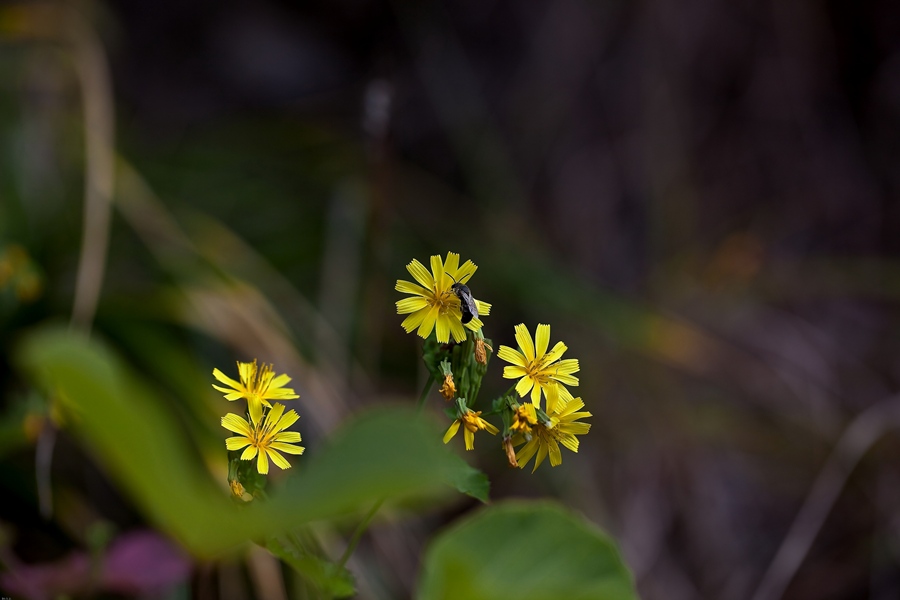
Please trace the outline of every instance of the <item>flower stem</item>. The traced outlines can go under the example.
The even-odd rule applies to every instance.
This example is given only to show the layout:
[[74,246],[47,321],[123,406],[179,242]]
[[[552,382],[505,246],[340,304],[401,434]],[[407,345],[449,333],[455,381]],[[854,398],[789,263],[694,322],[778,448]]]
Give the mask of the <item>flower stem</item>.
[[433,374],[429,374],[428,379],[418,400],[417,404],[418,412],[421,412],[424,406],[425,400],[433,385],[435,381]]
[[337,565],[339,571],[343,569],[356,548],[362,536],[365,532],[377,512],[385,500],[380,498],[373,506],[362,522],[358,525],[351,538],[345,551]]

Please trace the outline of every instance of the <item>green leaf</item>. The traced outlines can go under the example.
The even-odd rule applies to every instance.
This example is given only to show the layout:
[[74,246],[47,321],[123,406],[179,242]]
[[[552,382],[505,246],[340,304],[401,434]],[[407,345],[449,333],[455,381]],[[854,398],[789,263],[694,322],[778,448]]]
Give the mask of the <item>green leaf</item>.
[[70,425],[114,481],[154,523],[200,557],[212,557],[248,541],[295,529],[313,520],[333,518],[357,511],[379,499],[392,501],[431,497],[459,477],[459,459],[441,443],[441,431],[408,410],[380,410],[359,416],[336,432],[325,448],[307,448],[307,455],[292,458],[295,470],[280,489],[270,493],[270,502],[235,506],[227,489],[214,483],[176,417],[105,345],[61,328],[48,328],[28,335],[18,349],[18,362],[48,393],[62,395],[73,408]]
[[489,503],[490,482],[486,474],[479,470],[471,466],[461,458],[457,456],[456,458],[458,462],[457,466],[450,475],[450,483],[460,492],[468,495],[484,503]]
[[585,520],[550,502],[518,502],[512,501],[487,507],[438,535],[427,552],[418,597],[422,600],[465,598],[469,600],[494,600],[498,598],[513,598],[517,600],[637,600],[631,576],[624,564],[612,539]]
[[356,592],[354,579],[351,573],[345,569],[308,550],[295,541],[273,537],[267,540],[266,547],[276,556],[282,560],[296,571],[319,592],[319,596],[334,598],[344,598],[353,596]]

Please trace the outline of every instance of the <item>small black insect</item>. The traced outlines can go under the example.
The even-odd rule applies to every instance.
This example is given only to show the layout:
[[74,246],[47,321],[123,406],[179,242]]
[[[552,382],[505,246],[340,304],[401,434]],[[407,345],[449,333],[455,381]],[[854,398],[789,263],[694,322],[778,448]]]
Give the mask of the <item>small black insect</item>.
[[466,285],[461,282],[456,282],[455,278],[451,277],[455,282],[451,287],[451,291],[460,299],[461,319],[461,323],[465,324],[478,317],[478,312],[477,307],[470,290]]

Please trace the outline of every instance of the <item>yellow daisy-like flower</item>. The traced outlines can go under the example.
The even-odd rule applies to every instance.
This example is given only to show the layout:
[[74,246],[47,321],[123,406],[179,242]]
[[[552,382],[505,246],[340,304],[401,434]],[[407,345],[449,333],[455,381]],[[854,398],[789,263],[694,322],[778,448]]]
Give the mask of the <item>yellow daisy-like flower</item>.
[[[469,259],[460,267],[458,254],[449,251],[445,262],[438,254],[430,258],[431,273],[416,259],[407,265],[407,270],[419,284],[403,280],[397,280],[395,290],[413,295],[396,302],[398,314],[408,314],[401,325],[408,334],[418,327],[418,335],[423,338],[427,338],[435,329],[438,343],[448,343],[451,336],[458,344],[466,339],[464,326],[475,332],[484,326],[479,318],[474,318],[463,326],[459,299],[451,289],[454,282],[465,283],[476,272],[477,266]],[[478,300],[474,300],[479,316],[488,316],[492,305]]]
[[512,441],[514,445],[525,444],[516,454],[515,458],[520,468],[524,467],[536,454],[537,456],[533,470],[533,473],[549,454],[551,467],[557,467],[562,461],[559,443],[570,450],[577,453],[580,441],[575,436],[587,434],[590,430],[591,424],[578,421],[578,419],[592,416],[589,411],[577,412],[585,406],[581,398],[575,398],[563,407],[560,412],[555,412],[549,415],[550,423],[540,422],[533,426],[530,441],[525,435],[517,434]]
[[485,430],[492,435],[496,435],[499,431],[497,427],[486,421],[480,418],[481,411],[475,412],[468,408],[465,413],[459,418],[454,421],[448,429],[443,438],[443,442],[446,444],[455,436],[459,429],[462,423],[464,426],[464,437],[467,450],[474,450],[474,433],[479,430]]
[[537,418],[534,403],[526,403],[518,406],[513,415],[512,423],[510,426],[510,430],[517,433],[527,434],[531,433],[532,427],[537,424],[538,420]]
[[271,364],[258,366],[256,359],[251,363],[237,362],[239,373],[240,381],[236,381],[228,377],[218,369],[214,369],[213,374],[216,379],[229,387],[212,385],[215,389],[224,393],[227,400],[232,401],[242,398],[247,399],[252,423],[258,423],[261,416],[263,406],[271,408],[270,400],[291,400],[299,397],[293,389],[283,387],[292,380],[288,375],[284,374],[276,376]]
[[268,462],[269,458],[282,469],[288,469],[291,465],[278,451],[298,455],[304,453],[305,447],[292,445],[301,441],[300,433],[293,431],[283,431],[298,420],[299,416],[294,410],[284,413],[284,404],[275,404],[262,421],[254,425],[238,415],[231,413],[224,416],[221,421],[222,426],[239,435],[225,439],[227,450],[239,450],[246,447],[240,458],[244,460],[250,460],[257,456],[257,469],[260,474],[268,474]]
[[540,409],[541,393],[547,399],[547,412],[555,410],[558,402],[564,406],[574,398],[563,384],[577,386],[579,382],[572,374],[580,370],[578,359],[560,359],[568,348],[563,342],[559,342],[548,352],[550,337],[550,325],[538,324],[536,331],[536,345],[524,323],[515,326],[515,336],[521,351],[514,350],[510,347],[501,345],[498,352],[500,358],[513,364],[504,368],[503,377],[509,379],[520,378],[516,390],[522,398],[531,391],[531,402]]

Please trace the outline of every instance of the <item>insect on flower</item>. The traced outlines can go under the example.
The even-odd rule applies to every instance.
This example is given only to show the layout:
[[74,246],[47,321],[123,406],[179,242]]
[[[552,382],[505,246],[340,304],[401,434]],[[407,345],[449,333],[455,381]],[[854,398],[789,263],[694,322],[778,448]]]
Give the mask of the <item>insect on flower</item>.
[[462,314],[461,319],[461,324],[467,324],[474,318],[479,316],[477,307],[469,287],[464,284],[462,280],[467,280],[472,274],[465,275],[459,283],[453,277],[448,274],[455,282],[451,287],[451,291],[460,299],[460,309]]

